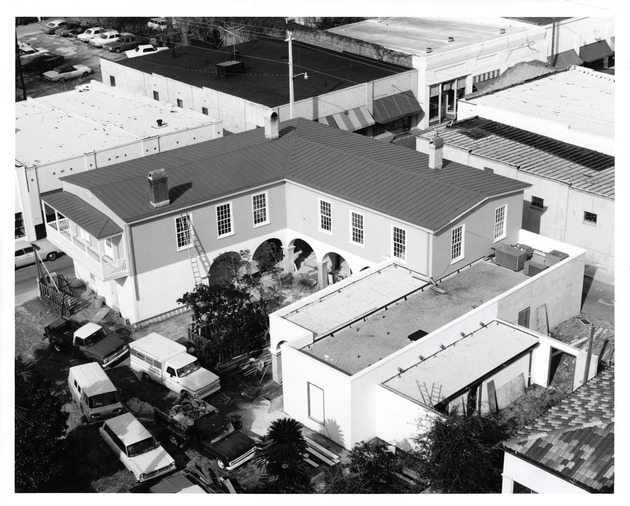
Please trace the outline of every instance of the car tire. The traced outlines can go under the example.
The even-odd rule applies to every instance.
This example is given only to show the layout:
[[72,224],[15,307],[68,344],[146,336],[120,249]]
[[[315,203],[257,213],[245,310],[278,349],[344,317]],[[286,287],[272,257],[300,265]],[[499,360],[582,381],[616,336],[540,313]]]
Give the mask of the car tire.
[[54,343],[53,346],[54,351],[57,352],[61,352],[61,348],[59,344],[58,343]]
[[217,458],[216,460],[216,464],[219,469],[224,470],[225,470],[227,466],[226,465],[222,459]]
[[147,373],[143,372],[141,377],[142,381],[147,382],[149,382],[151,379],[149,375]]
[[50,252],[46,257],[48,261],[53,261],[57,259],[57,253],[55,252]]
[[180,438],[174,434],[171,434],[169,437],[169,441],[174,445],[179,447],[181,443]]
[[59,78],[59,83],[66,85],[65,84],[66,80],[65,78],[61,78],[60,80]]
[[121,48],[116,48],[115,51],[116,53],[120,53],[121,52]]
[[81,76],[83,78],[87,77],[89,73],[87,72],[83,72]]

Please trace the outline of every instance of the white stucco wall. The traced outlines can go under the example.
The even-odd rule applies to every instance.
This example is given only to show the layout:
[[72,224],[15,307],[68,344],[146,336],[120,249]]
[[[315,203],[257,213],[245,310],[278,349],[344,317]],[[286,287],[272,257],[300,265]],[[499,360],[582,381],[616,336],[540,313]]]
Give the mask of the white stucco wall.
[[512,494],[514,482],[517,482],[538,493],[567,494],[578,494],[587,493],[586,491],[570,483],[516,457],[508,453],[505,453],[503,470],[503,479],[502,494]]

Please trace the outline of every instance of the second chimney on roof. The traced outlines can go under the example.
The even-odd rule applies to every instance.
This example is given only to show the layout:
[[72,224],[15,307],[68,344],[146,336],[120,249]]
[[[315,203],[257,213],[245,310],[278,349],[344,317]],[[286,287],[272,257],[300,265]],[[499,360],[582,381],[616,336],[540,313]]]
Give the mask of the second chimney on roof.
[[441,169],[443,165],[443,148],[444,142],[442,138],[436,135],[429,141],[429,147],[428,151],[429,157],[429,161],[428,166],[430,169],[437,170]]
[[265,124],[264,128],[265,132],[265,138],[270,140],[279,138],[279,120],[277,112],[273,111],[267,111],[265,114]]
[[160,169],[149,172],[148,178],[150,189],[150,203],[156,208],[165,206],[170,204],[168,184],[168,177],[165,169]]

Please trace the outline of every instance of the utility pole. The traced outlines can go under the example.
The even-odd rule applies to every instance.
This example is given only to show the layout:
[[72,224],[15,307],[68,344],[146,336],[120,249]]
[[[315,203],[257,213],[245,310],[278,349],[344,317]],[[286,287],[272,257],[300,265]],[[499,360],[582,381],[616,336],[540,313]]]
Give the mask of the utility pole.
[[293,71],[293,66],[292,37],[292,31],[287,30],[287,37],[286,41],[288,42],[289,71],[289,82],[290,118],[288,119],[293,119],[294,92]]
[[24,79],[22,70],[20,54],[19,53],[19,45],[17,35],[17,30],[15,34],[16,40],[16,69],[19,75],[22,91],[22,99],[25,100],[27,99],[27,95],[25,87]]

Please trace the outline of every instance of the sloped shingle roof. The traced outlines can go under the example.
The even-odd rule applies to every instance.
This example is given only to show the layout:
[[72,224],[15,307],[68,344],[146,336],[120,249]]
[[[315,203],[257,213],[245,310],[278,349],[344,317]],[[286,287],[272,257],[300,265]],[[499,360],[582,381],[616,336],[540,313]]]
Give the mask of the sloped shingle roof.
[[[453,162],[447,162],[442,170],[436,171],[427,168],[428,155],[302,119],[282,123],[279,139],[266,140],[262,128],[134,160],[113,166],[65,177],[63,181],[88,189],[124,221],[131,222],[166,212],[175,211],[262,185],[286,180],[302,184],[431,230],[438,230],[462,214],[491,197],[523,190],[528,184],[463,166]],[[149,202],[148,171],[165,168],[169,178],[171,204],[165,208],[154,209]]]
[[575,484],[592,492],[612,492],[614,485],[614,367],[603,372],[575,391],[520,431],[503,445],[506,451],[562,476]]
[[567,184],[576,189],[613,199],[615,194],[615,158],[611,156],[493,121],[480,118],[474,118],[455,123],[452,127],[440,130],[439,134],[447,144],[463,149],[474,155],[478,155],[517,166],[520,170]]

